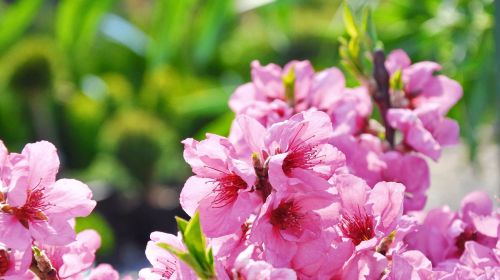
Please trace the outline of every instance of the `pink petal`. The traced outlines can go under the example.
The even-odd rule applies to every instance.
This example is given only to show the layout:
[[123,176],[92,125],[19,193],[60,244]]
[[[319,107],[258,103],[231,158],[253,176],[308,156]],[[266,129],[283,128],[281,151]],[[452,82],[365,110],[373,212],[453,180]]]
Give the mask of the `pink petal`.
[[377,229],[388,235],[396,226],[403,212],[403,203],[405,186],[399,183],[389,182],[380,182],[375,185],[369,195],[368,204],[372,205],[373,214],[376,216],[380,216],[381,220],[379,225],[377,225]]
[[84,217],[89,215],[96,206],[96,202],[92,198],[92,192],[87,185],[79,181],[71,179],[60,179],[53,184],[51,188],[47,190],[45,200],[51,204],[50,208],[46,212],[46,214],[50,215],[54,214],[63,216],[67,218]]
[[311,91],[312,93],[310,97],[311,101],[309,102],[314,106],[321,109],[328,109],[335,97],[342,94],[345,88],[345,78],[342,72],[336,67],[332,67],[324,70],[320,72],[315,75]]
[[237,113],[237,114],[243,111],[247,106],[251,105],[254,101],[255,100],[257,100],[257,94],[256,94],[254,85],[251,83],[246,83],[246,84],[239,86],[232,95],[229,101],[229,106],[233,112]]
[[258,61],[253,61],[251,64],[251,69],[252,81],[258,93],[262,93],[266,96],[273,99],[277,98],[282,99],[284,98],[284,86],[282,80],[282,72],[281,68],[277,65],[273,64],[269,64],[265,66],[261,66]]
[[440,65],[434,62],[428,61],[422,61],[424,62],[419,62],[412,65],[405,69],[403,73],[403,78],[408,81],[405,88],[407,92],[414,93],[412,92],[418,93],[425,89],[434,78],[433,74],[441,69]]
[[358,213],[359,209],[364,207],[365,203],[367,200],[367,194],[370,189],[366,183],[361,179],[355,176],[347,174],[343,174],[336,177],[335,180],[334,185],[337,186],[343,208],[342,209],[350,213]]
[[29,163],[29,176],[28,183],[30,188],[41,187],[45,187],[49,186],[55,182],[56,177],[59,167],[59,160],[56,149],[53,144],[46,141],[42,141],[31,144],[27,144],[21,154],[26,157]]
[[115,270],[114,270],[112,266],[108,264],[100,264],[95,268],[91,271],[90,275],[85,279],[88,280],[119,280],[119,273]]
[[74,241],[75,239],[75,232],[73,228],[68,221],[65,216],[55,215],[51,215],[48,221],[38,221],[30,222],[29,225],[30,229],[29,230],[34,240],[42,242],[47,245],[62,246]]
[[251,193],[246,191],[240,191],[235,201],[220,207],[213,205],[214,196],[209,196],[203,199],[200,203],[199,209],[200,213],[200,220],[203,231],[209,237],[218,237],[236,232],[246,221],[251,214],[255,212],[257,208],[262,202],[261,198],[256,192]]
[[100,247],[101,243],[100,236],[96,231],[92,230],[84,230],[78,234],[75,241],[69,245],[69,251],[62,256],[63,264],[58,270],[58,275],[62,278],[66,278],[74,275],[78,273],[91,267],[93,263],[95,258],[95,254],[96,250]]
[[0,243],[6,244],[10,247],[21,249],[27,248],[29,245],[31,240],[30,239],[29,231],[21,224],[15,216],[1,212],[0,213]]
[[216,185],[213,179],[203,178],[196,176],[191,176],[185,183],[180,195],[180,203],[183,209],[189,216],[193,216],[195,212],[198,208],[201,201],[207,196],[212,193]]
[[260,153],[264,148],[264,137],[267,133],[265,128],[259,123],[254,119],[244,115],[239,115],[236,120],[240,127],[245,139],[247,144],[252,152]]
[[405,69],[406,68],[410,66],[411,62],[410,58],[408,56],[404,50],[400,49],[396,49],[391,52],[387,57],[385,62],[385,66],[387,69],[390,75],[393,75],[396,71]]

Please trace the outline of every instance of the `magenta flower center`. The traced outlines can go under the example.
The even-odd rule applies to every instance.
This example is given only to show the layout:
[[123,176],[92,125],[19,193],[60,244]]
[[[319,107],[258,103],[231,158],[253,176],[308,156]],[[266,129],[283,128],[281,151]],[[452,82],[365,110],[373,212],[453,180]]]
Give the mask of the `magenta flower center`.
[[342,215],[339,225],[341,231],[346,237],[350,238],[355,245],[359,244],[363,241],[368,240],[374,237],[375,235],[373,223],[373,217],[360,211],[356,214],[351,216],[349,215]]
[[13,207],[6,205],[2,207],[2,211],[11,214],[15,216],[25,228],[29,229],[29,221],[45,221],[49,218],[43,213],[51,204],[45,201],[44,192],[45,188],[34,188],[28,192],[27,198],[25,204],[20,207]]
[[0,276],[3,276],[8,271],[10,264],[9,258],[9,254],[7,250],[5,249],[0,249]]
[[290,229],[296,231],[301,231],[301,222],[304,217],[304,215],[300,213],[300,207],[292,200],[288,201],[282,201],[276,209],[272,210],[270,217],[270,222],[273,226],[277,227],[281,230],[286,230]]
[[212,203],[214,207],[223,207],[235,201],[237,197],[239,190],[247,188],[247,184],[242,178],[235,174],[231,173],[224,176],[215,180],[217,185],[213,191],[213,192],[217,193],[216,197]]
[[291,171],[295,168],[310,169],[321,162],[319,155],[319,151],[315,147],[311,147],[306,145],[302,145],[292,149],[285,158],[283,162],[283,168],[282,166],[284,172],[287,176],[291,176]]
[[465,243],[468,241],[476,241],[477,239],[477,232],[476,232],[471,228],[466,228],[460,235],[456,237],[455,242],[456,247],[458,248],[460,256],[464,251],[465,249]]

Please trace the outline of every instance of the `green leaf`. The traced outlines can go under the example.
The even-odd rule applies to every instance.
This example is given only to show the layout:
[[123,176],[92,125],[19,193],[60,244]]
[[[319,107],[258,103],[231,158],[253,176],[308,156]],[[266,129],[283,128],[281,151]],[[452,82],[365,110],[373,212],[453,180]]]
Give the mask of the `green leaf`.
[[199,212],[196,212],[187,225],[183,234],[183,239],[186,246],[191,254],[202,264],[205,259],[206,241],[204,236],[202,232],[199,217]]
[[223,30],[234,17],[235,16],[234,1],[230,0],[217,0],[215,1],[208,1],[203,5],[198,14],[197,19],[198,30],[192,34],[194,48],[193,53],[194,63],[201,65],[206,65],[213,56],[219,42],[219,38],[223,35]]
[[215,276],[214,261],[213,253],[211,248],[206,249],[206,240],[201,228],[199,216],[199,212],[196,212],[189,222],[176,216],[179,229],[181,233],[184,244],[187,248],[187,252],[182,251],[167,244],[163,243],[158,243],[157,245],[175,255],[191,267],[201,279],[211,279]]
[[149,31],[152,39],[149,45],[147,58],[148,58],[149,67],[154,68],[171,62],[177,56],[179,52],[185,48],[186,38],[189,34],[188,30],[192,21],[193,12],[196,8],[198,1],[194,0],[186,0],[182,1],[155,1],[152,29]]
[[343,7],[343,11],[344,21],[346,28],[347,33],[352,37],[358,37],[359,35],[359,31],[354,18],[352,11],[346,1],[345,0]]
[[73,47],[85,48],[89,46],[97,31],[97,29],[102,18],[106,11],[110,8],[114,1],[115,0],[65,0],[60,2],[57,10],[56,19],[56,37],[60,46],[67,50],[72,50]]
[[372,50],[373,49],[376,49],[378,46],[378,38],[374,22],[373,21],[372,13],[370,8],[368,7],[365,9],[366,13],[366,22],[367,26],[366,27],[366,31],[371,42],[370,41]]
[[22,0],[20,1],[16,1],[12,4],[10,4],[8,9],[4,11],[0,11],[0,49],[4,49],[16,39],[24,32],[38,12],[40,7],[42,3],[42,0]]
[[177,225],[179,230],[182,234],[183,236],[186,230],[187,224],[188,226],[188,221],[185,220],[179,217],[175,217],[177,222]]

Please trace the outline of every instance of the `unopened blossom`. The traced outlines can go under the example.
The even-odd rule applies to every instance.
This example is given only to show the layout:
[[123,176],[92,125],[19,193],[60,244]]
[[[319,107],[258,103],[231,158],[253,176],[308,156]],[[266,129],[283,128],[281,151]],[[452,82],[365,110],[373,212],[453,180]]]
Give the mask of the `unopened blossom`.
[[257,179],[254,169],[249,163],[238,159],[231,144],[226,138],[214,135],[207,135],[207,139],[199,142],[193,139],[187,139],[183,141],[185,146],[184,157],[191,166],[195,175],[189,178],[185,184],[180,196],[180,201],[183,208],[189,215],[193,215],[196,209],[200,209],[200,221],[205,234],[210,237],[216,237],[234,233],[256,209],[262,202],[261,197],[255,192],[253,187]]
[[1,207],[0,216],[0,241],[8,240],[16,247],[21,247],[29,245],[32,239],[42,241],[46,244],[55,245],[64,245],[75,240],[75,234],[70,222],[74,217],[88,216],[97,203],[91,199],[93,194],[86,185],[76,180],[68,179],[55,180],[59,167],[59,161],[55,147],[48,142],[42,141],[26,145],[21,154],[12,153],[5,159],[2,168],[2,183],[5,187],[2,193],[3,202],[0,202]]

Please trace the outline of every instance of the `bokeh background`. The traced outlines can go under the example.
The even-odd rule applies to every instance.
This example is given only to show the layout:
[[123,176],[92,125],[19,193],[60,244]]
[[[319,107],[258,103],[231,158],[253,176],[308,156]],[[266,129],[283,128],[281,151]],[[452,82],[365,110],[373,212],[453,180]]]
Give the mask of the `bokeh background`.
[[[339,64],[338,38],[344,34],[341,0],[295,0],[64,0],[0,0],[0,137],[11,151],[20,151],[25,143],[45,139],[57,145],[62,162],[61,177],[76,177],[91,186],[99,203],[95,213],[77,223],[77,228],[96,228],[103,236],[103,246],[99,253],[99,261],[110,262],[123,271],[138,269],[145,265],[144,248],[150,232],[156,230],[175,232],[174,215],[185,215],[178,207],[178,193],[190,171],[182,158],[181,140],[188,137],[202,138],[206,131],[226,135],[233,116],[226,104],[234,88],[250,79],[249,63],[254,59],[281,64],[293,59],[310,59],[317,70]],[[444,201],[456,206],[453,194],[484,186],[492,195],[499,192],[498,146],[494,140],[495,112],[499,109],[497,96],[499,75],[495,75],[494,0],[390,0],[386,1],[348,1],[356,12],[367,2],[371,6],[379,37],[387,50],[403,47],[414,60],[436,60],[444,66],[442,72],[463,84],[465,96],[450,114],[461,123],[464,145],[448,150],[439,164],[432,164],[434,181],[430,204],[436,205]]]

